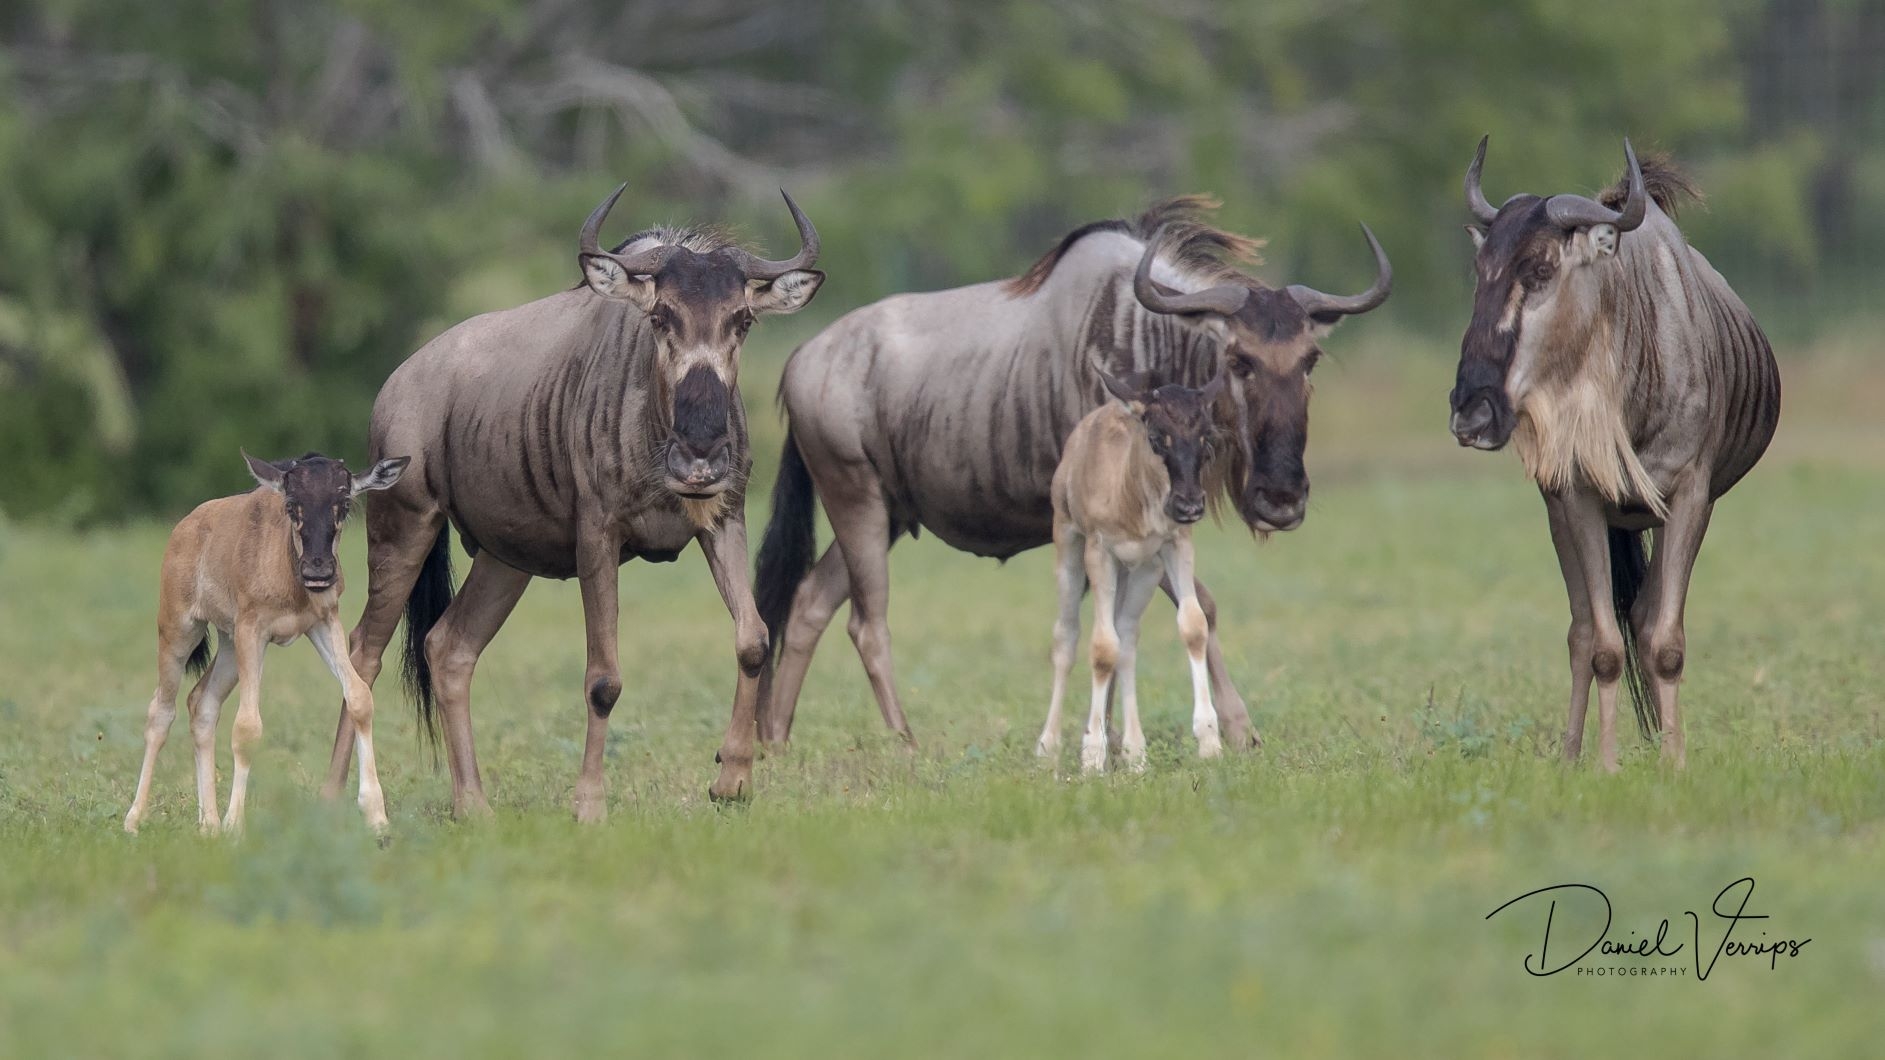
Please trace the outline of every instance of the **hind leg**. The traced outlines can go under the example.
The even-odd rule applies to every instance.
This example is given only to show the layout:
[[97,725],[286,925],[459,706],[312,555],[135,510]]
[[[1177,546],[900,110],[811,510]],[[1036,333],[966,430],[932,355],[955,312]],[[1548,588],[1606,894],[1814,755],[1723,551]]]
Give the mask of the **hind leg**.
[[779,660],[761,694],[760,738],[767,744],[784,744],[789,740],[797,703],[817,642],[850,592],[850,580],[842,550],[834,541],[825,552],[796,592],[785,630],[770,632],[773,637],[783,637]]
[[187,698],[194,752],[195,773],[199,807],[198,826],[204,833],[214,833],[220,829],[219,802],[216,785],[216,755],[215,742],[221,706],[238,681],[238,670],[232,636],[224,634],[209,669]]
[[424,648],[431,668],[453,784],[453,816],[459,819],[490,814],[475,756],[470,715],[470,685],[476,662],[528,587],[530,576],[493,558],[488,552],[481,552],[475,559],[459,593],[426,637]]
[[[135,835],[146,812],[155,764],[176,715],[175,698],[189,658],[205,634],[203,623],[188,623],[160,633],[158,653],[158,683],[147,712],[146,746],[133,801],[124,819],[124,829]],[[208,680],[207,674],[198,684]]]
[[[371,689],[381,669],[384,650],[392,637],[444,519],[435,509],[417,512],[394,501],[376,496],[368,505],[368,597],[363,613],[350,638],[350,667]],[[355,736],[344,701],[340,713],[327,777],[321,789],[322,798],[336,798],[346,782]]]
[[888,552],[894,536],[879,482],[866,465],[849,465],[815,478],[849,574],[853,612],[851,633],[887,727],[913,744],[914,740],[896,692],[887,612],[889,589]]

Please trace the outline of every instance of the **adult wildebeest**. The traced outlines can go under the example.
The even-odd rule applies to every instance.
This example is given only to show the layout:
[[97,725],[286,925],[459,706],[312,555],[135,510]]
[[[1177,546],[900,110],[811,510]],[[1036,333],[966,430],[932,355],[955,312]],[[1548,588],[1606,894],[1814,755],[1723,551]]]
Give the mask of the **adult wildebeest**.
[[[413,453],[415,463],[396,488],[369,511],[370,597],[351,641],[355,666],[371,682],[403,608],[408,622],[406,665],[424,723],[431,726],[433,689],[443,718],[456,815],[488,812],[473,748],[468,695],[473,666],[533,577],[579,579],[587,634],[586,743],[573,803],[578,820],[599,821],[605,814],[603,755],[609,715],[623,687],[617,664],[618,567],[633,558],[669,562],[696,540],[734,621],[739,683],[711,794],[736,798],[750,787],[755,703],[768,640],[749,589],[743,500],[750,459],[746,418],[737,390],[738,354],[756,315],[802,309],[822,283],[814,225],[786,195],[802,244],[796,256],[779,262],[756,258],[713,229],[663,227],[640,232],[610,253],[598,245],[599,228],[624,189],[618,188],[582,225],[579,256],[585,282],[549,298],[464,321],[431,341],[394,372],[377,397],[371,423],[371,451]],[[454,600],[446,533],[449,521],[475,559]],[[343,718],[328,776],[330,792],[345,778],[348,730]]]
[[[314,453],[271,464],[243,453],[260,489],[203,503],[177,524],[169,539],[162,566],[158,624],[158,686],[148,709],[145,753],[133,801],[123,822],[126,832],[136,833],[146,812],[155,764],[176,715],[175,696],[184,671],[208,668],[187,697],[195,754],[200,827],[205,833],[242,828],[253,751],[261,739],[260,685],[265,648],[306,634],[343,688],[343,714],[358,734],[359,805],[370,827],[382,831],[388,823],[371,741],[374,707],[371,691],[350,664],[338,608],[343,581],[334,546],[357,494],[390,488],[409,462],[405,457],[381,460],[365,473],[353,476],[342,462]],[[226,818],[218,825],[214,743],[221,703],[239,682],[240,696],[231,738],[235,769]],[[209,658],[208,632],[213,626],[222,636],[212,664]]]
[[1052,654],[1054,672],[1049,711],[1036,750],[1045,759],[1057,756],[1065,688],[1079,633],[1080,601],[1089,582],[1094,590],[1094,630],[1091,642],[1092,698],[1081,750],[1083,771],[1103,771],[1108,748],[1106,714],[1115,677],[1121,689],[1124,719],[1121,751],[1130,769],[1144,771],[1147,751],[1136,698],[1136,652],[1140,620],[1161,578],[1177,590],[1177,623],[1189,659],[1193,690],[1192,723],[1201,758],[1217,757],[1221,748],[1206,659],[1208,623],[1194,593],[1192,526],[1206,514],[1205,473],[1213,455],[1214,409],[1227,384],[1223,366],[1202,389],[1168,385],[1143,390],[1101,371],[1102,384],[1119,401],[1102,404],[1075,425],[1051,485],[1059,610]]
[[[1676,691],[1685,663],[1684,605],[1691,572],[1715,502],[1758,461],[1775,431],[1781,390],[1772,349],[1748,310],[1702,255],[1689,246],[1673,221],[1677,198],[1694,191],[1664,160],[1641,166],[1626,139],[1627,173],[1598,201],[1575,195],[1516,195],[1494,210],[1479,188],[1487,142],[1483,138],[1464,182],[1468,206],[1483,227],[1469,227],[1477,248],[1475,301],[1451,398],[1451,430],[1461,444],[1495,451],[1511,439],[1542,493],[1572,609],[1568,645],[1573,679],[1564,752],[1568,760],[1579,755],[1592,678],[1598,685],[1601,766],[1616,770],[1615,712],[1619,681],[1627,676],[1644,734],[1659,719],[1663,756],[1681,767],[1686,759]],[[1652,529],[1655,542],[1646,557],[1643,532]]]
[[[909,737],[894,685],[887,620],[889,548],[899,535],[926,529],[957,549],[1003,559],[1052,540],[1050,482],[1073,425],[1105,399],[1096,364],[1117,374],[1154,373],[1164,382],[1198,386],[1227,363],[1232,378],[1216,412],[1232,433],[1216,490],[1254,531],[1288,530],[1301,523],[1309,486],[1303,467],[1311,370],[1318,356],[1317,339],[1344,316],[1369,311],[1387,298],[1392,274],[1384,251],[1363,226],[1376,263],[1376,281],[1363,294],[1340,298],[1300,286],[1269,288],[1223,261],[1251,255],[1256,242],[1200,223],[1194,215],[1210,201],[1190,196],[1155,205],[1135,221],[1093,222],[1070,233],[1020,277],[945,291],[895,296],[850,313],[793,353],[779,392],[791,425],[755,580],[760,612],[775,635],[776,666],[762,710],[762,734],[770,743],[787,740],[799,692],[817,640],[843,599],[852,601],[849,627],[887,726]],[[1208,653],[1224,737],[1239,748],[1259,742],[1243,702],[1230,681],[1213,631]],[[814,565],[813,494],[822,498],[837,540]],[[1201,585],[1198,594],[1214,631],[1215,605]]]

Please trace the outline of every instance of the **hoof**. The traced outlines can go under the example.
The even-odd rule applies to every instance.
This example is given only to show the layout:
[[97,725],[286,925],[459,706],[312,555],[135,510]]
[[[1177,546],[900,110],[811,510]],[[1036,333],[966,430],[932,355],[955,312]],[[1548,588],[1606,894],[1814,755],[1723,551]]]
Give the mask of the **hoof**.
[[1222,753],[1222,744],[1217,732],[1206,732],[1198,737],[1198,755],[1200,759],[1213,759],[1219,757]]
[[1104,773],[1107,754],[1107,748],[1104,741],[1084,741],[1082,746],[1081,767],[1083,773],[1095,774]]
[[598,825],[604,823],[607,816],[606,799],[602,792],[587,793],[579,791],[573,800],[572,808],[575,820],[583,825]]
[[486,821],[493,819],[495,815],[488,802],[481,797],[455,801],[451,815],[455,821],[466,823]]
[[715,755],[721,766],[717,777],[708,790],[709,798],[716,803],[744,802],[752,797],[751,762],[742,764],[730,763]]

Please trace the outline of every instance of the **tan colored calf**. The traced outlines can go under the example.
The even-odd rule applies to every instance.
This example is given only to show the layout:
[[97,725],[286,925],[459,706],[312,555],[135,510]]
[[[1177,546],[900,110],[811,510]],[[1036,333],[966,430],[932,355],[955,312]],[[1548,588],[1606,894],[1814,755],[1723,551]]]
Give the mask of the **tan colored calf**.
[[1082,745],[1082,769],[1103,772],[1107,753],[1106,704],[1115,674],[1122,685],[1125,719],[1121,750],[1131,770],[1145,769],[1146,747],[1136,702],[1135,661],[1139,621],[1163,575],[1176,592],[1179,628],[1189,656],[1194,691],[1193,726],[1201,757],[1215,757],[1222,749],[1206,661],[1208,625],[1194,590],[1191,526],[1205,513],[1204,466],[1209,457],[1212,411],[1226,383],[1222,370],[1201,390],[1168,385],[1143,393],[1101,373],[1102,381],[1120,402],[1107,402],[1082,419],[1069,437],[1051,486],[1060,606],[1053,648],[1054,677],[1049,713],[1036,750],[1044,759],[1057,756],[1064,691],[1079,633],[1079,604],[1088,581],[1093,586],[1095,623],[1090,649],[1093,677],[1091,707]]
[[[385,489],[397,481],[409,458],[384,459],[363,475],[351,475],[341,462],[315,454],[272,464],[243,454],[261,489],[201,504],[172,530],[162,567],[158,623],[158,685],[148,710],[146,749],[134,800],[124,820],[125,830],[135,834],[147,810],[153,768],[176,714],[175,696],[186,669],[201,667],[208,656],[208,628],[221,631],[215,659],[187,697],[195,752],[200,827],[206,834],[242,826],[252,754],[263,732],[258,700],[265,645],[286,643],[305,633],[342,686],[346,710],[358,736],[359,804],[371,828],[381,831],[388,825],[370,739],[373,704],[370,688],[353,670],[337,605],[344,585],[333,548],[353,498],[362,491]],[[232,735],[235,769],[227,815],[218,823],[214,743],[221,702],[239,684],[239,704]]]

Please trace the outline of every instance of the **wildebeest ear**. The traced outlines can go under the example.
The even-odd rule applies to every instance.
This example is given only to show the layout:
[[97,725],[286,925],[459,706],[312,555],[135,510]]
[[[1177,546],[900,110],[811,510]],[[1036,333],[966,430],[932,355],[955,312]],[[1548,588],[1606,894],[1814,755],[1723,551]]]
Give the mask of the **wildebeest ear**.
[[362,492],[387,489],[396,483],[407,466],[410,462],[411,457],[398,457],[381,460],[368,471],[352,476],[352,494],[357,495]]
[[1476,251],[1483,246],[1487,238],[1487,231],[1478,225],[1469,224],[1462,227],[1470,235]]
[[1111,395],[1129,406],[1136,413],[1143,410],[1143,394],[1131,385],[1116,378],[1105,370],[1096,368],[1104,387]]
[[1617,249],[1619,236],[1617,226],[1606,223],[1599,223],[1589,227],[1585,233],[1590,255],[1592,259],[1614,255]]
[[280,493],[286,468],[254,457],[241,450],[242,454],[251,474],[260,485]]
[[645,312],[651,311],[655,302],[655,283],[652,277],[630,275],[617,260],[606,255],[583,255],[582,262],[584,277],[591,290],[604,297],[633,301]]
[[789,271],[770,281],[757,280],[749,281],[750,303],[753,310],[759,313],[793,313],[804,307],[812,298],[824,282],[825,273],[815,269]]

